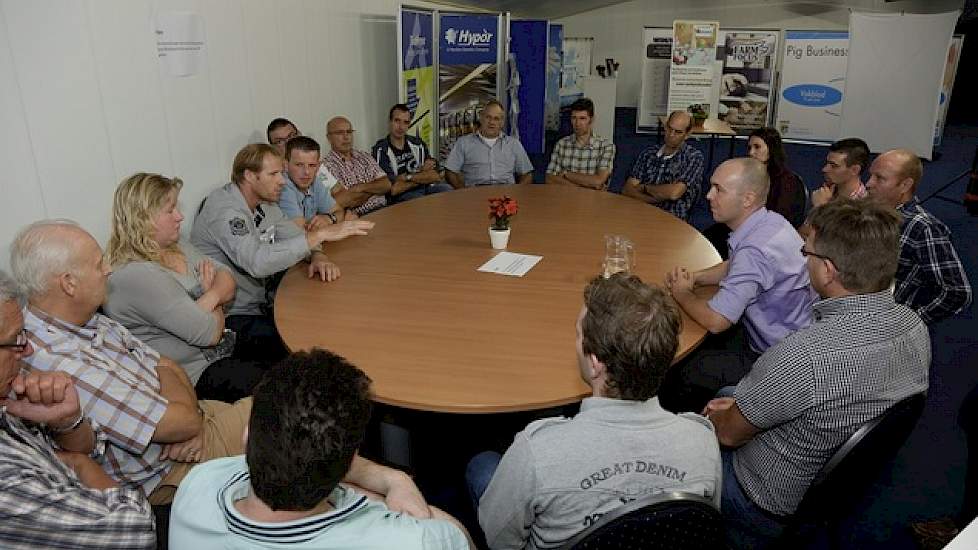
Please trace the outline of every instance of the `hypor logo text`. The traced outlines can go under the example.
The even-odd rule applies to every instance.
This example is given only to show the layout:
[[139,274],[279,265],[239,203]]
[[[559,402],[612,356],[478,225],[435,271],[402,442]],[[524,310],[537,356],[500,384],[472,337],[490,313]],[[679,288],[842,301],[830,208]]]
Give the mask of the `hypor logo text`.
[[450,45],[472,46],[487,45],[491,43],[493,34],[484,28],[481,33],[477,32],[472,32],[467,29],[457,30],[453,28],[448,28],[445,32],[445,40]]

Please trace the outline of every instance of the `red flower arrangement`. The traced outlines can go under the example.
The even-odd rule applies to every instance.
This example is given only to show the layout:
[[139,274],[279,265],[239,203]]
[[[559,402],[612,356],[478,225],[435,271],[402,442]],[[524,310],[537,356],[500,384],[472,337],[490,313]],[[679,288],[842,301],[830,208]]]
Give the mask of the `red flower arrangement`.
[[517,200],[507,195],[502,196],[488,199],[489,205],[488,217],[492,220],[492,229],[501,230],[505,230],[509,228],[511,217],[517,214],[518,210],[518,205]]

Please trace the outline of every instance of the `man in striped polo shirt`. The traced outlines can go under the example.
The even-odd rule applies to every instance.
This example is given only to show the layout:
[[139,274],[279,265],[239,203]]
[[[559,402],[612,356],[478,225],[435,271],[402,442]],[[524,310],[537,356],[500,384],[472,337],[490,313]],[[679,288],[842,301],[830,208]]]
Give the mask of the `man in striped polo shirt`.
[[876,417],[903,398],[927,390],[931,351],[927,327],[915,311],[896,303],[889,289],[896,273],[901,220],[893,211],[865,201],[840,198],[814,210],[809,219],[811,230],[803,248],[812,285],[822,298],[814,304],[814,324],[790,335],[767,350],[735,388],[733,396],[713,399],[703,412],[714,423],[720,444],[734,449],[723,451],[724,479],[721,508],[728,523],[728,538],[736,548],[761,548],[781,534],[788,517],[793,514],[816,475],[833,454],[862,424]]

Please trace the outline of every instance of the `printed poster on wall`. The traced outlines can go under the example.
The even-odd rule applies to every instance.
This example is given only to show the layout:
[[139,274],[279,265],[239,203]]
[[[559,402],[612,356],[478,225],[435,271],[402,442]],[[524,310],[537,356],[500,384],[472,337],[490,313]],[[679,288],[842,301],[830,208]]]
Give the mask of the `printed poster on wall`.
[[658,125],[658,117],[667,114],[669,90],[669,74],[671,66],[673,34],[673,29],[666,27],[645,27],[643,34],[644,50],[639,108],[637,124],[639,129],[654,130]]
[[457,139],[476,130],[481,106],[488,100],[498,98],[497,80],[499,43],[498,37],[499,15],[475,15],[441,14],[439,24],[439,158],[443,162]]
[[769,119],[769,107],[772,102],[773,86],[779,35],[778,31],[768,30],[721,30],[719,36],[718,57],[722,66],[719,90],[718,118],[725,121],[739,134],[749,134],[752,130],[766,126]]
[[594,38],[577,38],[572,37],[563,39],[563,56],[561,73],[560,96],[560,107],[566,107],[584,95],[582,85],[583,79],[591,74],[593,45]]
[[433,18],[431,13],[401,9],[401,53],[403,88],[404,94],[401,99],[411,109],[412,121],[409,133],[420,138],[433,150],[434,145],[435,93],[434,69],[432,50]]
[[719,23],[698,21],[675,21],[673,25],[673,39],[668,102],[667,111],[685,110],[691,112],[695,118],[700,120],[716,116],[717,107],[715,103],[714,82],[716,71],[715,63]]
[[787,31],[782,61],[776,127],[785,139],[818,142],[831,142],[838,139],[841,126],[841,113],[848,59],[849,36],[847,31]]
[[545,127],[547,132],[558,132],[560,128],[560,90],[561,68],[563,53],[562,45],[563,41],[563,26],[558,24],[551,24],[549,27],[546,81],[546,90]]
[[945,123],[960,57],[962,51],[964,39],[964,35],[956,35],[952,37],[948,52],[940,94],[938,120],[935,131],[934,146],[940,145],[942,141]]

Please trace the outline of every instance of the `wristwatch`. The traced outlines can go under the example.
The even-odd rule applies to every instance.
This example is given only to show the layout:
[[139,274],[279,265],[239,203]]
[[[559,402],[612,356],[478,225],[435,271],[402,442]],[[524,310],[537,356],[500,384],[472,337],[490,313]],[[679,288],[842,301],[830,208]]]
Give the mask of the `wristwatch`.
[[408,173],[405,177],[405,179],[407,182],[411,182],[413,179],[413,175],[412,173]]
[[333,224],[338,224],[337,219],[335,215],[331,213],[328,212],[324,214],[330,219]]

